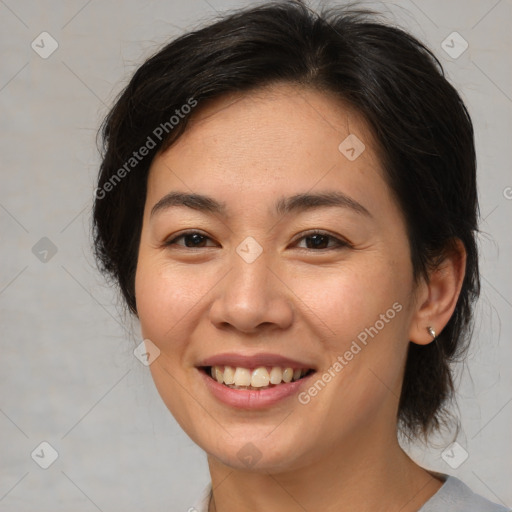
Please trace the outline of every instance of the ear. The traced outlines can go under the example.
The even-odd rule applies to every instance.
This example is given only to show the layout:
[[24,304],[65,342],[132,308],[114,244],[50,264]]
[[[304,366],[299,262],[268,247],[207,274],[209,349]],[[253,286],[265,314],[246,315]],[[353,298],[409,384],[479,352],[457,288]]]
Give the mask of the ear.
[[460,292],[465,274],[466,260],[466,251],[463,244],[459,239],[455,239],[452,245],[447,249],[441,262],[433,269],[429,273],[428,281],[424,279],[419,283],[416,292],[416,302],[409,333],[409,341],[421,345],[425,345],[433,341],[433,337],[429,332],[429,326],[436,332],[436,338],[449,321],[454,311]]

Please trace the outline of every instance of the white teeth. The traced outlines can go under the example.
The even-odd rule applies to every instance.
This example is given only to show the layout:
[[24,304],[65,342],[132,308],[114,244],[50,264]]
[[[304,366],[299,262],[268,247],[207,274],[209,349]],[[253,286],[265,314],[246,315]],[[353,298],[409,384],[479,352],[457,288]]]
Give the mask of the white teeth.
[[247,386],[251,385],[251,373],[249,369],[237,367],[234,374],[234,384],[237,386]]
[[260,388],[269,387],[269,385],[278,385],[282,383],[287,383],[298,380],[308,372],[308,369],[299,369],[275,367],[266,367],[262,366],[252,370],[242,367],[220,366],[213,366],[210,370],[211,377],[219,382],[234,388]]
[[235,370],[234,368],[229,366],[225,366],[224,369],[223,375],[224,379],[223,379],[225,384],[234,384],[235,382],[234,376],[235,374]]
[[273,367],[271,370],[270,375],[270,383],[276,385],[281,383],[282,379],[282,372],[281,368],[277,367]]
[[268,385],[270,380],[269,373],[265,367],[260,367],[253,370],[251,380],[251,387],[264,387]]
[[217,367],[215,367],[215,378],[218,382],[222,384],[223,382],[223,372]]
[[287,383],[288,383],[292,381],[293,375],[293,369],[291,368],[287,368],[283,371],[282,380]]

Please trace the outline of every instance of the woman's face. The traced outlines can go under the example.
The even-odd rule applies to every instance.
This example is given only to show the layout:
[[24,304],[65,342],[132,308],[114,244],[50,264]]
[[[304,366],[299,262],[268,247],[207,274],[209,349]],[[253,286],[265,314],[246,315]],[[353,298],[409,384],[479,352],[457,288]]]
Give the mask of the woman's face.
[[[221,98],[199,107],[186,132],[170,149],[154,158],[150,171],[136,277],[136,302],[143,335],[161,350],[150,368],[160,396],[186,433],[209,454],[231,467],[280,470],[297,468],[322,459],[338,449],[355,450],[362,443],[378,443],[394,434],[405,357],[414,316],[412,268],[404,221],[385,180],[370,133],[358,114],[327,94],[282,84],[255,92]],[[217,375],[244,387],[236,390],[211,378],[203,367],[217,366]],[[315,370],[299,381],[286,383],[292,374],[289,369]],[[250,381],[256,389],[245,388]]]

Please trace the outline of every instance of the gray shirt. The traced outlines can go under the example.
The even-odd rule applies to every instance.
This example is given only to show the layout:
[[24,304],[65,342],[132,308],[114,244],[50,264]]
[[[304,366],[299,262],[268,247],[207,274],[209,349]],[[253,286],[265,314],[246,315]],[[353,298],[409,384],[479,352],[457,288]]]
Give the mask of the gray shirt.
[[418,512],[508,512],[512,509],[491,502],[481,496],[476,494],[466,485],[458,479],[452,476],[446,476],[445,482],[435,495],[432,496],[421,508]]
[[[445,478],[445,482],[435,495],[432,496],[421,508],[418,512],[511,512],[512,509],[491,502],[479,495],[472,492],[470,488],[454,476],[440,475]],[[196,505],[188,510],[188,512],[208,512],[208,506],[211,489],[211,484],[208,484]]]

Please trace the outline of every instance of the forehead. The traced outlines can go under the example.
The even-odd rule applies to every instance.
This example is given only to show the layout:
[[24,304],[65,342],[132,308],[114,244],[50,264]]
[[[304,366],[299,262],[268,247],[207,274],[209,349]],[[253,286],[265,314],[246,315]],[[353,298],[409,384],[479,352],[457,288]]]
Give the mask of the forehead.
[[[275,84],[246,92],[229,93],[199,105],[191,116],[186,133],[178,140],[178,144],[184,146],[188,143],[195,143],[200,137],[205,142],[213,141],[217,144],[229,142],[231,152],[234,156],[238,154],[247,155],[252,151],[263,157],[270,153],[274,160],[277,156],[273,150],[277,147],[290,150],[285,156],[289,158],[294,154],[300,155],[301,150],[322,154],[327,147],[333,155],[339,156],[337,143],[342,141],[350,134],[357,135],[365,144],[366,148],[370,150],[365,156],[368,161],[377,148],[372,134],[362,116],[353,107],[330,92],[322,91],[293,84]],[[254,137],[254,144],[250,143]]]
[[184,133],[171,147],[156,157],[151,167],[147,193],[159,193],[171,187],[199,193],[230,194],[235,190],[240,194],[248,193],[252,198],[277,197],[285,189],[290,194],[304,192],[315,188],[328,189],[343,187],[345,192],[361,196],[370,194],[370,188],[378,189],[386,186],[373,136],[361,115],[332,94],[289,84],[280,84],[248,92],[228,94],[197,106]]

